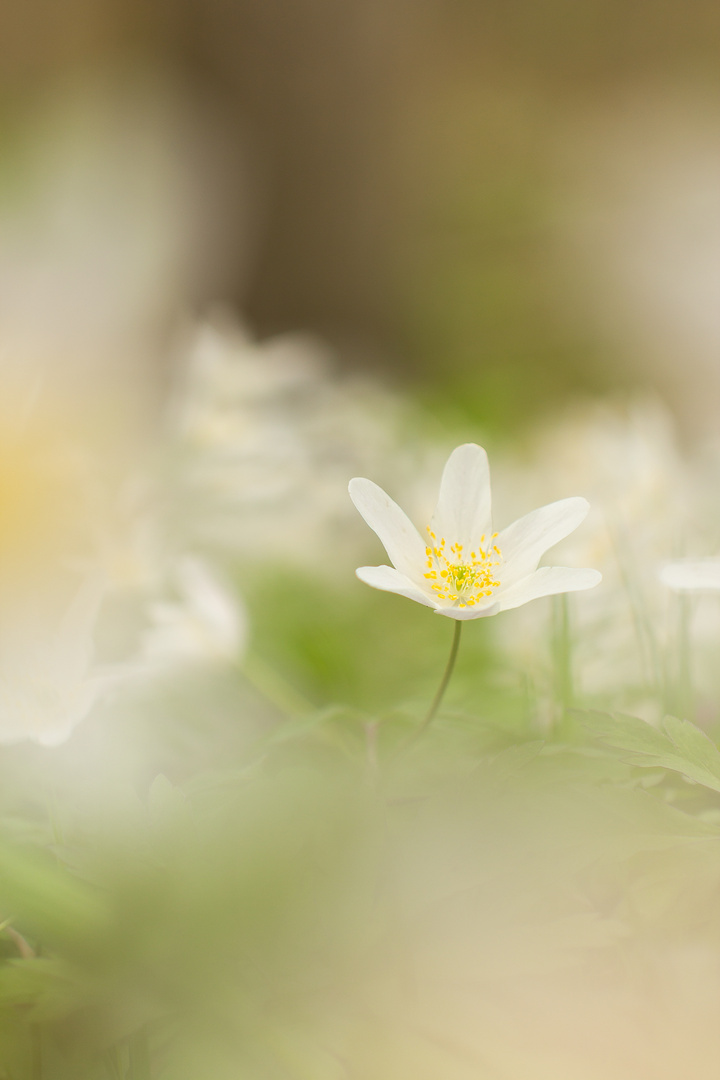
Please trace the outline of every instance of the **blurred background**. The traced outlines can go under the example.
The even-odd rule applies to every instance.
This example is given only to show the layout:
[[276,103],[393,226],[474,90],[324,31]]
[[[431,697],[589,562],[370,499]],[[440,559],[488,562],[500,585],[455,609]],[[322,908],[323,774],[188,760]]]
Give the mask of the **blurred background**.
[[714,424],[720,393],[720,136],[718,88],[719,10],[707,0],[687,4],[605,0],[523,0],[510,6],[490,0],[299,0],[289,3],[248,0],[58,0],[30,3],[0,11],[0,333],[2,360],[8,371],[38,367],[73,399],[102,390],[133,401],[127,414],[140,420],[158,403],[172,374],[172,342],[182,319],[220,301],[241,313],[260,338],[290,329],[316,332],[334,347],[339,366],[371,369],[416,385],[440,414],[460,408],[485,425],[512,428],[571,394],[650,387],[677,412],[687,429]]
[[[720,6],[707,0],[515,0],[32,0],[0,6],[0,1080],[563,1080],[716,1078],[720,998],[719,607],[716,597],[672,596],[657,577],[666,560],[720,552]],[[551,562],[602,570],[603,586],[577,597],[554,597],[468,625],[453,681],[426,738],[414,741],[446,662],[450,625],[423,607],[364,587],[353,570],[386,557],[346,495],[350,476],[372,477],[424,528],[449,450],[469,439],[490,449],[496,528],[560,497],[586,495],[592,513]]]

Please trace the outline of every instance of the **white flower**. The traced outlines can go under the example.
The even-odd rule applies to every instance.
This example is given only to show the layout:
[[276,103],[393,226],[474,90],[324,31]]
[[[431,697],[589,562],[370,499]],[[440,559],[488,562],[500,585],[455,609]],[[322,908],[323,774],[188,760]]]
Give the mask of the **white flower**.
[[[332,356],[321,342],[305,335],[287,335],[256,342],[230,318],[217,313],[210,323],[198,327],[188,341],[183,370],[168,410],[167,459],[173,462],[174,487],[166,501],[173,519],[167,528],[180,550],[199,548],[220,550],[261,562],[277,561],[314,570],[322,560],[324,578],[342,563],[333,556],[356,538],[354,511],[343,493],[349,475],[374,475],[383,482],[403,483],[416,474],[415,407],[371,378],[338,374]],[[302,538],[302,542],[288,542],[288,537]]]
[[542,555],[576,528],[586,516],[590,504],[582,497],[568,498],[537,509],[498,533],[492,531],[489,467],[485,450],[474,444],[465,444],[453,450],[443,472],[437,506],[424,540],[401,509],[375,483],[362,477],[350,480],[349,493],[357,509],[381,540],[394,566],[360,567],[356,572],[360,579],[375,588],[403,595],[458,621],[497,614],[542,596],[590,588],[599,583],[602,575],[596,570],[559,567],[537,567]]
[[211,571],[207,564],[196,557],[184,556],[176,565],[174,575],[180,597],[180,603],[161,602],[151,605],[150,614],[154,624],[144,633],[143,652],[147,660],[165,665],[180,664],[184,662],[236,661],[243,651],[247,635],[247,621],[245,613],[237,598]]
[[0,743],[8,745],[28,738],[45,746],[55,746],[65,741],[80,722],[84,720],[105,690],[122,674],[122,668],[98,668],[93,665],[93,632],[104,591],[104,582],[99,574],[92,573],[85,579],[66,611],[58,628],[53,632],[23,634],[18,627],[3,635],[0,644]]
[[666,564],[660,571],[660,577],[664,584],[674,591],[678,592],[689,591],[705,591],[720,590],[720,559],[706,558],[697,560],[693,559],[680,560]]

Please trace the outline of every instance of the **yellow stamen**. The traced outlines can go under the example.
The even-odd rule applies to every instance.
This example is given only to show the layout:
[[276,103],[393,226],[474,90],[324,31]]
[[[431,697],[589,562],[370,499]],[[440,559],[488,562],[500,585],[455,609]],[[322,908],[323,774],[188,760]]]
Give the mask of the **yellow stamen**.
[[[474,606],[488,597],[501,585],[495,569],[502,564],[501,550],[497,544],[484,545],[486,538],[483,533],[479,545],[469,551],[469,557],[463,555],[464,545],[459,542],[450,543],[446,556],[447,541],[445,537],[431,547],[426,548],[428,572],[423,576],[431,582],[437,582],[430,585],[438,600],[448,601],[462,608]],[[435,541],[435,536],[428,527],[427,531]],[[489,539],[494,540],[498,534],[494,532]]]

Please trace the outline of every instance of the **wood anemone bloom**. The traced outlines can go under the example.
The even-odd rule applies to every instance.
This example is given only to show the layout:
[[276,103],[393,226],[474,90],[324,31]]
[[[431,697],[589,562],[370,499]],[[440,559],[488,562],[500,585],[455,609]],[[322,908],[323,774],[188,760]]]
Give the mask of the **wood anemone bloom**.
[[398,505],[381,488],[367,478],[351,479],[348,490],[354,505],[384,545],[392,565],[358,567],[357,576],[371,587],[405,596],[455,620],[467,620],[496,614],[543,596],[590,588],[602,581],[598,570],[537,566],[545,552],[576,529],[589,511],[588,501],[581,497],[566,498],[535,510],[498,533],[492,531],[489,465],[484,448],[474,444],[465,444],[453,450],[443,472],[437,505],[424,539]]

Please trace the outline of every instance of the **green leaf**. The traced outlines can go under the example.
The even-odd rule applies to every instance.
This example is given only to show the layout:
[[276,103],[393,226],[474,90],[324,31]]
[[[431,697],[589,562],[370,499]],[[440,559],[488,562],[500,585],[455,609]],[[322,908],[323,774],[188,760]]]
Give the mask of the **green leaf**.
[[36,849],[0,843],[0,894],[3,919],[10,918],[20,931],[52,947],[72,945],[86,951],[92,950],[94,942],[108,930],[108,915],[100,895],[62,868],[47,854]]
[[688,721],[667,716],[662,731],[637,718],[620,714],[589,713],[576,713],[590,734],[617,753],[624,762],[645,768],[662,768],[678,773],[687,779],[720,793],[720,751],[704,732]]
[[709,787],[720,790],[720,751],[705,733],[687,720],[667,716],[664,721],[664,730],[686,763],[693,767],[686,773],[689,777]]
[[336,719],[352,712],[340,706],[331,705],[324,708],[287,721],[279,725],[255,743],[255,750],[264,751],[274,746],[306,737],[317,732],[331,724]]
[[86,992],[78,980],[77,976],[65,962],[58,958],[35,958],[10,961],[0,966],[0,1005],[34,1006],[33,1019],[38,1019],[38,1012],[45,1018],[60,1016],[72,1010],[86,996]]
[[580,712],[575,710],[574,715],[578,716],[589,733],[615,749],[626,751],[630,754],[647,755],[661,755],[671,748],[669,741],[664,735],[645,721],[628,715],[617,713],[611,715],[595,711]]

